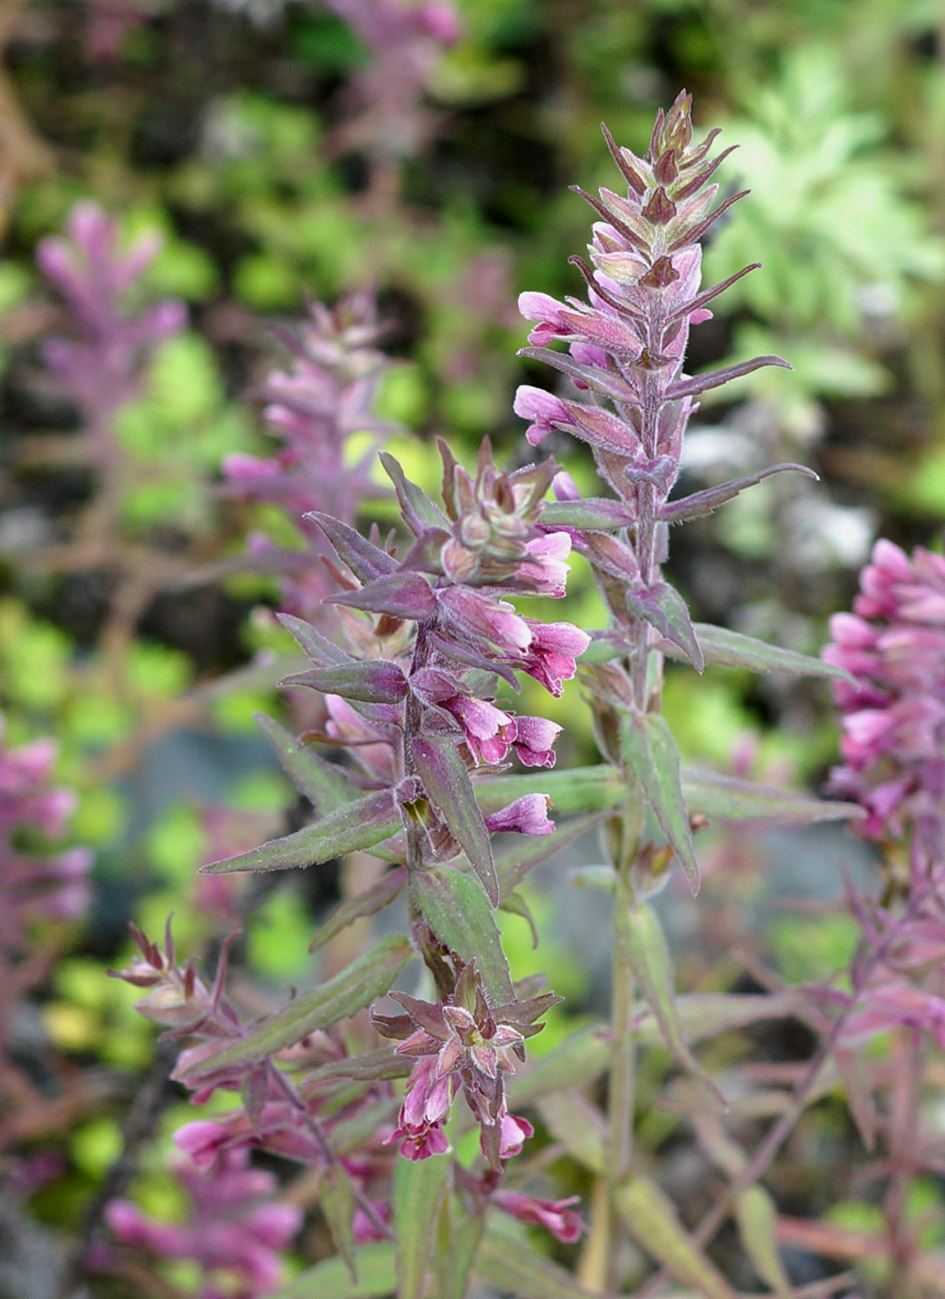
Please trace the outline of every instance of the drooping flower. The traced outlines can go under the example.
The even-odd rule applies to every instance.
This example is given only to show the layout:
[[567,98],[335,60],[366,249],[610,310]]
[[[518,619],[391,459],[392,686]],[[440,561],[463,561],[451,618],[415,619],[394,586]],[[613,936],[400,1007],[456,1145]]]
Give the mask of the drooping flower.
[[580,1201],[578,1196],[556,1201],[548,1201],[518,1192],[498,1190],[491,1197],[491,1202],[499,1209],[520,1221],[542,1226],[564,1243],[573,1243],[579,1239],[584,1229],[580,1216],[572,1207]]

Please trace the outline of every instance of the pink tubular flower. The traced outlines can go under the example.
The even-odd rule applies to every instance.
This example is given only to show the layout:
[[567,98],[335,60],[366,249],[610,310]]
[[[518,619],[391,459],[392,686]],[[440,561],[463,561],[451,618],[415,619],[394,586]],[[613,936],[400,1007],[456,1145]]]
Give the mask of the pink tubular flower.
[[517,740],[517,722],[508,714],[495,707],[492,703],[457,693],[439,704],[463,725],[466,743],[476,763],[495,764],[503,761],[511,744]]
[[836,615],[830,625],[833,642],[824,649],[824,659],[847,670],[856,682],[837,681],[834,685],[835,698],[843,716],[842,765],[832,773],[832,783],[837,792],[861,802],[869,814],[859,829],[871,839],[901,833],[906,821],[917,827],[924,845],[935,854],[945,843],[945,559],[919,547],[910,559],[898,546],[880,539],[862,575],[853,613]]
[[554,532],[535,539],[528,544],[529,560],[519,566],[518,576],[534,583],[537,593],[555,598],[563,598],[566,588],[566,580],[571,568],[564,561],[570,553],[572,544],[570,535],[566,532]]
[[554,428],[562,424],[567,427],[573,426],[574,422],[563,403],[547,391],[530,385],[521,385],[517,390],[513,406],[515,413],[531,422],[526,432],[526,438],[531,445],[538,445],[551,433]]
[[520,1221],[542,1226],[564,1243],[573,1243],[579,1239],[584,1229],[580,1215],[571,1207],[580,1201],[578,1196],[553,1202],[512,1191],[496,1191],[490,1201],[499,1209]]
[[[501,1159],[507,1159],[517,1155],[521,1152],[525,1140],[534,1136],[534,1127],[522,1117],[504,1113],[500,1120],[500,1143],[499,1150]],[[487,1154],[484,1141],[481,1137],[483,1153]]]
[[486,827],[492,832],[515,832],[533,835],[544,835],[554,832],[554,824],[547,815],[550,805],[550,798],[541,794],[530,794],[522,797],[498,812],[485,817]]
[[554,745],[562,728],[556,724],[539,717],[516,717],[516,735],[513,742],[516,753],[524,766],[550,768],[555,765]]
[[562,692],[562,682],[573,677],[576,672],[576,660],[587,648],[591,639],[586,633],[566,622],[544,624],[527,620],[533,637],[526,653],[523,669],[541,683],[552,695],[559,697]]

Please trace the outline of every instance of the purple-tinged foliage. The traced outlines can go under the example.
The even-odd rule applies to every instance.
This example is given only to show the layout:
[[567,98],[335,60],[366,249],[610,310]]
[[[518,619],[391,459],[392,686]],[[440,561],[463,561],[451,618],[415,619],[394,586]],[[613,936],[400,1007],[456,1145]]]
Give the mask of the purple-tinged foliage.
[[128,249],[122,249],[120,224],[90,199],[75,204],[68,219],[65,237],[47,237],[38,244],[36,257],[40,270],[68,303],[74,337],[50,339],[43,348],[43,360],[76,402],[93,437],[108,438],[116,410],[139,394],[141,367],[150,350],[164,339],[180,331],[186,323],[186,310],[181,302],[169,298],[136,315],[132,303],[139,279],[162,246],[159,236],[141,235]]

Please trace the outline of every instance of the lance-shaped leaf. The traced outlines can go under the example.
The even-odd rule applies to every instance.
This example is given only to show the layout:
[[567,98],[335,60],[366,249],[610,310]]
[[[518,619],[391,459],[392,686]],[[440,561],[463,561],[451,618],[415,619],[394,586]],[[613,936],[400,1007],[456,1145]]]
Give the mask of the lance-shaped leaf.
[[621,908],[616,918],[617,932],[645,998],[655,1016],[662,1040],[677,1064],[700,1080],[725,1107],[725,1099],[710,1077],[690,1052],[677,1011],[675,999],[675,977],[669,950],[658,918],[652,907],[642,905]]
[[537,1107],[544,1123],[555,1140],[562,1144],[569,1154],[586,1168],[595,1173],[604,1173],[606,1158],[606,1122],[600,1109],[579,1091],[569,1089],[550,1094],[538,1101]]
[[508,914],[516,915],[525,920],[530,929],[533,949],[537,949],[539,945],[539,936],[536,922],[526,899],[520,893],[512,892],[500,900],[498,909]]
[[[764,1021],[797,1016],[804,1009],[804,998],[802,992],[789,990],[767,994],[686,994],[675,999],[676,1017],[685,1040],[691,1044],[700,1040],[713,1038],[728,1030],[747,1026]],[[652,1009],[647,1010],[635,1009],[634,1027],[641,1041],[649,1045],[657,1044],[661,1039],[662,1030]]]
[[417,572],[400,571],[368,583],[357,590],[328,597],[328,602],[397,618],[419,621],[430,617],[436,609],[435,598],[428,582]]
[[383,1048],[365,1055],[348,1057],[332,1061],[308,1071],[306,1078],[312,1080],[331,1080],[365,1082],[392,1080],[408,1076],[414,1063],[406,1057],[392,1054],[389,1049]]
[[492,909],[479,884],[469,875],[448,867],[435,867],[428,870],[413,872],[410,881],[410,893],[415,906],[428,923],[438,939],[468,962],[475,960],[489,1004],[494,1007],[514,1000],[514,992],[506,959]]
[[393,557],[369,541],[353,528],[328,514],[313,510],[302,517],[317,524],[329,540],[340,558],[363,583],[369,583],[378,577],[392,573],[397,568],[397,562]]
[[355,1194],[349,1175],[340,1162],[335,1162],[324,1171],[320,1183],[319,1203],[336,1248],[347,1266],[352,1280],[357,1281],[353,1219],[355,1208]]
[[373,659],[329,667],[318,667],[285,677],[278,683],[281,687],[306,686],[327,694],[335,694],[350,700],[379,704],[396,704],[402,702],[407,693],[407,680],[401,668],[392,661]]
[[592,638],[591,643],[577,661],[579,666],[583,667],[611,661],[620,658],[626,657],[630,651],[631,647],[625,638],[609,632],[591,632]]
[[866,814],[858,804],[824,801],[808,796],[739,780],[707,769],[687,765],[682,770],[682,785],[688,805],[693,812],[702,813],[712,818],[731,821],[752,820],[782,821],[801,824],[833,820],[856,819]]
[[710,624],[696,623],[694,628],[707,663],[715,665],[761,672],[782,672],[788,675],[833,678],[855,683],[854,679],[845,669],[799,652],[772,645],[740,633]]
[[626,782],[619,770],[606,763],[588,767],[549,771],[544,769],[535,772],[488,777],[476,782],[474,788],[481,808],[487,814],[497,811],[526,794],[541,793],[550,797],[555,811],[564,814],[606,810],[621,801],[626,795]]
[[294,736],[273,719],[258,712],[254,718],[274,748],[286,773],[298,789],[322,815],[343,807],[362,797],[362,792],[344,773],[340,767],[327,761],[305,746]]
[[473,1211],[470,1205],[460,1208],[457,1202],[446,1199],[441,1207],[441,1220],[446,1209],[450,1213],[446,1235],[446,1248],[435,1251],[433,1260],[436,1271],[436,1294],[443,1299],[467,1299],[471,1270],[483,1234],[485,1222],[485,1210]]
[[353,1281],[344,1260],[339,1257],[327,1259],[301,1273],[286,1285],[271,1293],[269,1299],[385,1299],[397,1289],[394,1245],[385,1242],[363,1246],[355,1251],[353,1259],[357,1272],[357,1281]]
[[680,1223],[673,1206],[658,1184],[642,1177],[634,1177],[616,1190],[616,1205],[631,1234],[648,1254],[662,1264],[673,1276],[705,1299],[736,1299],[735,1291],[696,1245]]
[[782,463],[759,471],[754,474],[716,486],[664,504],[660,507],[659,516],[664,522],[675,523],[710,514],[721,505],[733,499],[746,489],[775,474],[785,471],[796,471],[816,480],[819,476],[808,467],[792,463]]
[[402,1157],[395,1161],[393,1201],[396,1248],[397,1299],[421,1299],[425,1292],[427,1269],[433,1245],[440,1201],[446,1190],[452,1161],[449,1156],[437,1155],[415,1162]]
[[264,1059],[298,1042],[311,1033],[325,1029],[360,1010],[385,993],[413,955],[408,940],[400,935],[392,935],[378,941],[372,949],[335,976],[318,987],[300,994],[279,1011],[264,1020],[237,1042],[203,1060],[190,1071],[197,1079],[220,1069]]
[[779,357],[772,355],[765,355],[750,360],[692,377],[685,378],[670,385],[664,395],[664,399],[671,400],[694,396],[703,392],[723,385],[733,379],[746,375],[766,366],[771,366],[792,369],[789,363]]
[[373,886],[354,897],[340,904],[318,928],[309,945],[309,952],[316,951],[357,919],[376,914],[392,902],[398,895],[406,882],[407,875],[405,868],[399,866],[393,870],[386,872]]
[[688,809],[681,785],[679,752],[665,719],[656,713],[627,717],[621,728],[623,755],[642,785],[645,795],[667,839],[686,871],[692,891],[697,893],[699,884],[698,867],[693,848]]
[[745,275],[761,267],[761,263],[755,263],[745,267],[691,299],[682,302],[669,313],[666,319],[667,326],[678,319],[689,316],[694,312],[703,308],[712,300]]
[[640,450],[639,437],[627,424],[605,409],[572,400],[564,400],[562,404],[570,415],[575,427],[567,429],[573,435],[604,451],[623,456],[635,456]]
[[351,656],[325,637],[311,624],[290,614],[277,613],[276,618],[294,638],[305,653],[313,663],[320,667],[337,666],[353,662]]
[[607,1024],[592,1024],[580,1028],[541,1059],[529,1061],[527,1068],[510,1079],[507,1084],[510,1106],[526,1106],[543,1097],[565,1089],[583,1086],[601,1074],[609,1065],[613,1052],[613,1045]]
[[513,1293],[517,1299],[608,1299],[599,1293],[587,1290],[577,1282],[562,1268],[534,1250],[521,1240],[508,1237],[497,1233],[486,1233],[482,1241],[474,1263],[475,1274],[503,1293]]
[[634,612],[652,625],[664,636],[681,649],[697,671],[701,672],[705,665],[702,651],[693,628],[686,603],[673,587],[662,581],[658,581],[646,588],[635,588],[629,585],[625,590],[625,599]]
[[585,385],[592,391],[626,404],[639,405],[639,398],[631,386],[617,374],[577,362],[567,354],[540,347],[526,347],[518,351],[517,355],[543,362]]
[[270,841],[255,849],[201,867],[201,874],[219,874],[246,871],[272,871],[320,864],[352,851],[367,848],[397,833],[403,824],[391,790],[383,790],[362,797],[321,817],[312,824],[287,836]]
[[791,1299],[794,1292],[779,1252],[777,1241],[777,1210],[768,1192],[759,1184],[749,1188],[738,1196],[735,1205],[735,1216],[742,1243],[762,1281],[770,1288],[779,1299]]
[[600,817],[597,813],[576,819],[546,836],[521,836],[522,840],[496,857],[496,869],[499,882],[500,898],[504,901],[517,887],[530,871],[547,860],[557,852],[569,846],[586,831],[598,824]]
[[550,502],[544,505],[541,516],[542,525],[548,527],[570,527],[594,530],[605,530],[623,527],[633,522],[633,516],[626,506],[614,499],[601,497],[591,497],[572,501]]
[[410,746],[411,757],[430,800],[463,850],[482,883],[487,895],[494,906],[498,903],[499,893],[489,834],[467,769],[452,736],[428,735],[413,739]]
[[442,529],[449,532],[452,526],[449,518],[423,491],[418,485],[407,479],[399,462],[389,453],[383,450],[378,453],[384,468],[394,485],[404,520],[417,537],[428,528]]

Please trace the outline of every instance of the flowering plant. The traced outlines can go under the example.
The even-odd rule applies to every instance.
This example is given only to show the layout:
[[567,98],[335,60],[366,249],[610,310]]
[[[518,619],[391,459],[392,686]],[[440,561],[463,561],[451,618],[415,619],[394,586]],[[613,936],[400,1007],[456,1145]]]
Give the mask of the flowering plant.
[[[316,813],[302,829],[204,868],[213,873],[316,867],[353,852],[370,853],[379,864],[370,885],[349,895],[314,935],[313,948],[404,897],[408,933],[384,937],[336,974],[253,1021],[243,1017],[227,991],[225,949],[211,987],[190,964],[178,965],[169,932],[162,950],[139,933],[141,958],[119,976],[149,990],[138,1009],[185,1044],[173,1073],[200,1104],[221,1088],[240,1093],[241,1107],[181,1129],[176,1143],[211,1173],[252,1147],[279,1154],[318,1172],[321,1212],[353,1280],[347,1282],[325,1261],[284,1294],[318,1294],[332,1277],[333,1293],[466,1294],[476,1278],[522,1295],[653,1294],[670,1278],[690,1292],[729,1297],[735,1291],[704,1248],[731,1214],[753,1269],[777,1294],[793,1294],[777,1249],[775,1207],[759,1180],[815,1093],[826,1060],[885,1024],[878,1010],[928,1028],[936,1008],[906,995],[894,980],[920,962],[930,915],[914,907],[891,939],[888,912],[856,903],[871,953],[854,968],[853,996],[834,986],[747,997],[723,992],[676,995],[673,965],[654,900],[678,860],[694,893],[700,882],[693,832],[709,820],[806,822],[862,815],[859,805],[812,799],[685,765],[661,708],[664,659],[826,677],[858,695],[847,765],[862,776],[878,742],[920,762],[921,775],[892,773],[896,797],[870,783],[883,815],[922,793],[937,768],[915,739],[935,723],[930,705],[899,718],[887,678],[854,687],[862,653],[875,667],[877,636],[863,625],[842,625],[848,651],[821,661],[693,620],[665,573],[669,525],[707,514],[772,473],[804,467],[784,464],[689,495],[673,496],[687,423],[701,393],[782,359],[768,355],[696,376],[685,372],[688,332],[709,316],[708,304],[752,266],[707,289],[700,288],[700,241],[740,194],[717,201],[715,134],[694,145],[690,97],[682,93],[657,121],[643,157],[605,137],[627,191],[584,195],[596,212],[588,260],[572,258],[587,285],[587,301],[524,293],[520,309],[534,325],[524,356],[545,362],[571,385],[560,394],[527,385],[514,398],[532,447],[564,432],[589,448],[604,494],[585,497],[551,458],[503,472],[485,441],[473,476],[442,443],[443,493],[434,501],[387,451],[380,455],[400,507],[401,537],[387,539],[317,505],[305,517],[331,580],[334,621],[281,614],[309,664],[283,682],[323,697],[325,723],[299,737],[261,718],[283,765]],[[516,889],[530,872],[593,825],[600,829],[606,865],[581,874],[612,897],[611,1021],[572,1033],[536,1064],[527,1051],[558,998],[541,977],[513,981],[495,912],[525,907]],[[803,1015],[821,1034],[821,1046],[751,1155],[724,1128],[720,1114],[763,1099],[736,1080],[711,1077],[693,1049],[699,1036],[786,1015]],[[674,1063],[659,1098],[691,1120],[699,1145],[727,1177],[713,1208],[690,1234],[634,1143],[639,1045],[658,1044]],[[557,723],[518,712],[512,698],[524,673],[557,697],[580,669],[588,688],[600,762],[556,772]],[[610,620],[598,630],[528,616],[520,603],[536,596],[564,599],[571,552],[587,559]],[[541,1161],[527,1153],[539,1122],[584,1170],[592,1185],[588,1213],[537,1194]],[[541,1226],[566,1245],[586,1234],[577,1281],[543,1253],[500,1229],[498,1214]],[[294,497],[301,481],[245,461],[229,463],[230,478]],[[932,609],[897,559],[893,605],[915,619]],[[294,439],[302,372],[280,425]],[[873,1021],[856,1018],[865,989],[874,988]],[[606,1077],[606,1108],[580,1091]],[[413,960],[421,964],[409,991],[398,983]],[[377,1004],[388,993],[398,1013]]]

